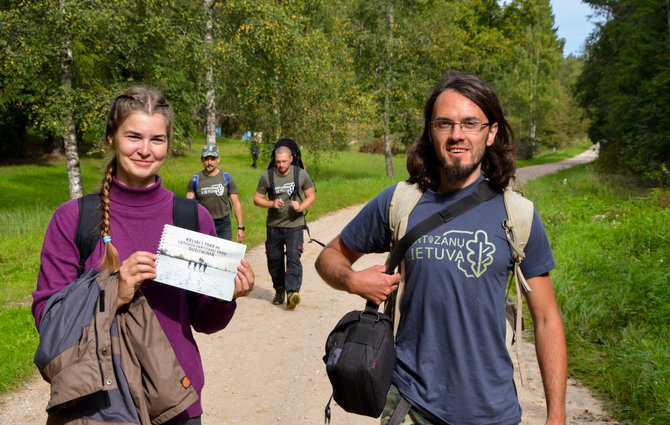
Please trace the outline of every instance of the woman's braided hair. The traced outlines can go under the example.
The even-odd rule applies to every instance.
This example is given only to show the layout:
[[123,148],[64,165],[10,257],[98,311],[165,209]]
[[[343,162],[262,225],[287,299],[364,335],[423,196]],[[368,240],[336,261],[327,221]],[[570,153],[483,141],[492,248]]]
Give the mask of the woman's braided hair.
[[[162,114],[166,118],[168,144],[171,137],[173,114],[163,95],[159,92],[143,87],[134,87],[119,95],[114,101],[111,107],[106,126],[106,140],[112,140],[121,124],[133,113],[140,112],[150,115],[157,114]],[[112,273],[118,271],[120,267],[120,262],[117,251],[111,242],[110,199],[110,191],[112,187],[112,181],[117,169],[117,159],[116,154],[107,165],[100,189],[100,207],[102,214],[102,221],[101,226],[103,239],[105,243],[105,250],[104,255],[99,265],[99,270],[106,270]]]

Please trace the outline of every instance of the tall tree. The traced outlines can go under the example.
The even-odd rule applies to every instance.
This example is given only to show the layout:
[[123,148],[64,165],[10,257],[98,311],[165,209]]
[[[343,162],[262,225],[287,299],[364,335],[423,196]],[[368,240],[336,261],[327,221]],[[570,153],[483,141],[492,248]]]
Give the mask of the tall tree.
[[384,120],[383,124],[384,136],[384,150],[386,165],[387,177],[393,177],[392,148],[390,137],[390,103],[392,75],[392,67],[394,44],[394,13],[393,0],[388,0],[386,9],[387,23],[386,56],[385,72],[384,79]]
[[567,137],[558,130],[564,127],[556,118],[566,116],[558,112],[567,109],[568,105],[560,103],[558,99],[565,99],[568,88],[560,85],[559,72],[563,62],[562,51],[563,41],[558,39],[554,25],[554,20],[548,0],[516,0],[507,4],[503,10],[499,20],[499,26],[505,38],[509,40],[506,49],[507,56],[503,61],[503,72],[496,76],[495,81],[507,108],[510,119],[516,131],[519,144],[519,156],[530,159],[539,146],[560,146]]
[[74,119],[74,112],[71,106],[72,93],[73,65],[72,34],[68,17],[71,16],[71,11],[67,9],[66,0],[60,0],[59,9],[62,16],[61,21],[63,24],[62,29],[61,64],[61,72],[62,96],[65,100],[63,107],[63,142],[66,155],[66,164],[68,175],[70,197],[73,199],[83,196],[83,189],[81,179],[81,172],[79,162],[79,157]]
[[201,16],[202,5],[186,0],[172,0],[167,7],[153,3],[123,1],[107,2],[100,0],[81,2],[66,0],[49,0],[42,2],[9,2],[2,11],[1,42],[3,62],[0,79],[4,86],[0,97],[11,96],[11,103],[29,118],[33,128],[43,136],[64,136],[71,196],[75,197],[82,193],[78,164],[78,148],[91,148],[90,139],[96,139],[97,149],[104,149],[104,116],[113,96],[132,85],[143,84],[156,87],[166,92],[176,113],[177,122],[175,134],[179,137],[190,130],[191,117],[181,113],[181,105],[191,105],[198,94],[192,82],[202,68],[202,59],[194,60],[202,43],[202,31],[196,18]]
[[670,90],[670,35],[668,31],[668,3],[664,0],[597,0],[586,1],[604,18],[586,45],[584,67],[578,81],[578,89],[581,103],[587,110],[591,119],[589,135],[592,140],[600,143],[600,162],[606,169],[626,174],[643,183],[670,186],[670,174],[667,170],[670,163],[670,100],[667,95]]
[[214,64],[212,52],[213,44],[213,19],[212,14],[213,0],[204,0],[205,28],[204,44],[205,46],[205,56],[206,76],[205,80],[206,92],[205,96],[206,100],[206,144],[216,144],[216,90],[214,78]]
[[220,97],[223,110],[236,114],[240,123],[247,128],[262,133],[265,142],[272,143],[280,136],[292,137],[305,147],[310,148],[313,156],[318,156],[320,152],[333,150],[333,146],[346,143],[343,136],[347,120],[350,73],[343,66],[337,42],[331,42],[326,33],[332,29],[329,17],[318,14],[322,6],[317,2],[295,0],[279,4],[269,0],[261,0],[254,2],[225,2],[217,12],[218,32],[216,38],[222,64],[217,80],[228,83],[218,87],[226,93]]

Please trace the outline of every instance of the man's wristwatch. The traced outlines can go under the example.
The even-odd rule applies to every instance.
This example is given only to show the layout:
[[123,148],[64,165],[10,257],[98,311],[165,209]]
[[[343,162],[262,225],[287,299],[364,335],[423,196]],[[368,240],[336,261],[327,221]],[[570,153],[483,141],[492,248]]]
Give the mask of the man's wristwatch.
[[245,230],[245,226],[238,226],[238,230],[242,230],[243,231]]

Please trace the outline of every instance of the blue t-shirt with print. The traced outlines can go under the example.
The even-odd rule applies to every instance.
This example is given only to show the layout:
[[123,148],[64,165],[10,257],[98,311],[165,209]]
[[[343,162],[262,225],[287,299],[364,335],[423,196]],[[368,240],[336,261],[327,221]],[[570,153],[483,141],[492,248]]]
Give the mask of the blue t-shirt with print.
[[[401,321],[396,338],[397,358],[393,381],[405,398],[414,406],[449,424],[469,425],[494,424],[518,424],[522,420],[513,377],[513,366],[505,345],[505,294],[508,275],[513,265],[512,251],[501,223],[507,218],[503,197],[499,195],[419,238],[405,253],[407,283],[401,305]],[[342,232],[342,241],[354,251],[365,253],[389,251],[391,236],[388,223],[389,206],[395,185],[383,191],[363,208]],[[549,272],[555,267],[550,245],[539,216],[535,210],[522,270],[527,279]],[[445,194],[428,191],[424,193],[409,217],[408,230],[437,211],[466,196],[474,190],[483,177],[471,185],[454,193]]]

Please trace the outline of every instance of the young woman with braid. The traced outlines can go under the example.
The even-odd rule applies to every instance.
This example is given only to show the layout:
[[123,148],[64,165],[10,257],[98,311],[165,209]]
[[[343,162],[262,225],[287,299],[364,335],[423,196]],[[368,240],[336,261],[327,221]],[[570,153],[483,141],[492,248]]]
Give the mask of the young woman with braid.
[[[101,239],[86,262],[84,270],[94,267],[100,271],[119,272],[118,285],[118,308],[131,302],[140,287],[172,347],[179,363],[199,395],[205,382],[200,355],[192,333],[192,328],[199,332],[212,333],[223,329],[231,319],[236,307],[236,301],[225,302],[194,293],[187,297],[185,290],[154,282],[156,253],[164,224],[173,224],[173,193],[162,187],[160,178],[157,174],[167,155],[173,119],[171,110],[161,94],[144,88],[134,88],[115,98],[106,125],[106,141],[115,152],[115,156],[107,166],[101,189],[102,231]],[[41,264],[32,309],[38,329],[48,299],[79,277],[79,252],[74,239],[79,213],[77,200],[71,200],[61,205],[54,214],[46,232],[41,255]],[[248,295],[254,285],[254,273],[248,262],[243,259],[236,274],[234,298]],[[168,424],[200,424],[201,404],[198,400]],[[203,233],[216,236],[213,220],[205,208],[198,205],[199,230]]]

